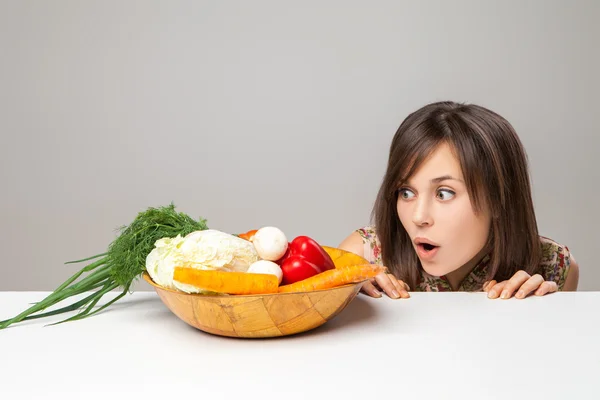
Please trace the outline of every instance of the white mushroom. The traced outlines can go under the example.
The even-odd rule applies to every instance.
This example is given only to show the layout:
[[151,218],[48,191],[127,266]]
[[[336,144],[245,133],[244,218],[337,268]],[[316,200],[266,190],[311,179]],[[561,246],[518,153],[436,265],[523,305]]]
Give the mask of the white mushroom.
[[273,261],[279,260],[285,253],[288,247],[288,241],[284,233],[279,228],[267,226],[259,229],[254,236],[252,243],[253,243],[259,257],[264,260]]
[[280,284],[282,280],[282,271],[279,265],[274,262],[265,260],[259,260],[250,265],[246,273],[253,273],[272,274],[278,277],[278,283]]

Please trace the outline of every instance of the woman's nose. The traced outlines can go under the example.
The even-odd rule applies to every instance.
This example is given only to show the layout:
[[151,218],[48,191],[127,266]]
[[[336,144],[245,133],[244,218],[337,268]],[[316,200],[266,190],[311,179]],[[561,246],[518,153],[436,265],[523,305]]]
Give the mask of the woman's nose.
[[415,225],[420,226],[429,226],[433,225],[433,220],[431,216],[430,210],[430,206],[426,200],[418,199],[416,202],[415,208],[413,214],[413,218],[412,220]]

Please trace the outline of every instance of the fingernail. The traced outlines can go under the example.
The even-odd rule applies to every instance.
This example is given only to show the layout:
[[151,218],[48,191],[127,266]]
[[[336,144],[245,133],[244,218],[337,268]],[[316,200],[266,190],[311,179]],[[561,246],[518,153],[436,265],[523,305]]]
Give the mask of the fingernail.
[[398,298],[399,297],[399,293],[395,290],[392,290],[392,293],[391,293],[394,298]]
[[503,299],[506,299],[508,296],[508,291],[506,290],[504,290],[501,295],[502,300]]
[[374,289],[372,293],[375,297],[381,297],[381,293],[378,290]]
[[516,297],[521,298],[523,298],[525,294],[523,290],[519,290],[516,296]]
[[488,293],[488,298],[495,298],[496,296],[496,292],[492,290],[489,292]]

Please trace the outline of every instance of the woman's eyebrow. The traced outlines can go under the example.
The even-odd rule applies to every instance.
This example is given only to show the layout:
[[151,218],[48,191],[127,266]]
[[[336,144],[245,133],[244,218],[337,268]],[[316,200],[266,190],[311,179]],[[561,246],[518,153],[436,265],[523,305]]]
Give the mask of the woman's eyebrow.
[[439,183],[443,181],[449,180],[453,180],[461,182],[463,182],[461,179],[455,178],[450,175],[444,175],[439,177],[431,179],[431,183]]

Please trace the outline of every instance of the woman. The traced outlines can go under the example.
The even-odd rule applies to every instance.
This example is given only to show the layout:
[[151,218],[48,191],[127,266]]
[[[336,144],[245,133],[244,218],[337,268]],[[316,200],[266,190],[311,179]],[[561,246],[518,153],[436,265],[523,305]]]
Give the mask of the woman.
[[381,274],[363,287],[363,292],[374,297],[382,296],[377,286],[391,298],[409,298],[409,290],[424,291],[486,291],[489,298],[524,298],[531,294],[542,295],[560,290],[575,291],[578,285],[579,267],[567,247],[539,234],[532,200],[526,155],[522,144],[510,123],[494,112],[479,106],[444,101],[427,105],[408,116],[401,124],[391,143],[387,169],[373,208],[374,225],[356,229],[338,247],[365,257],[371,262],[388,266],[389,273]]

